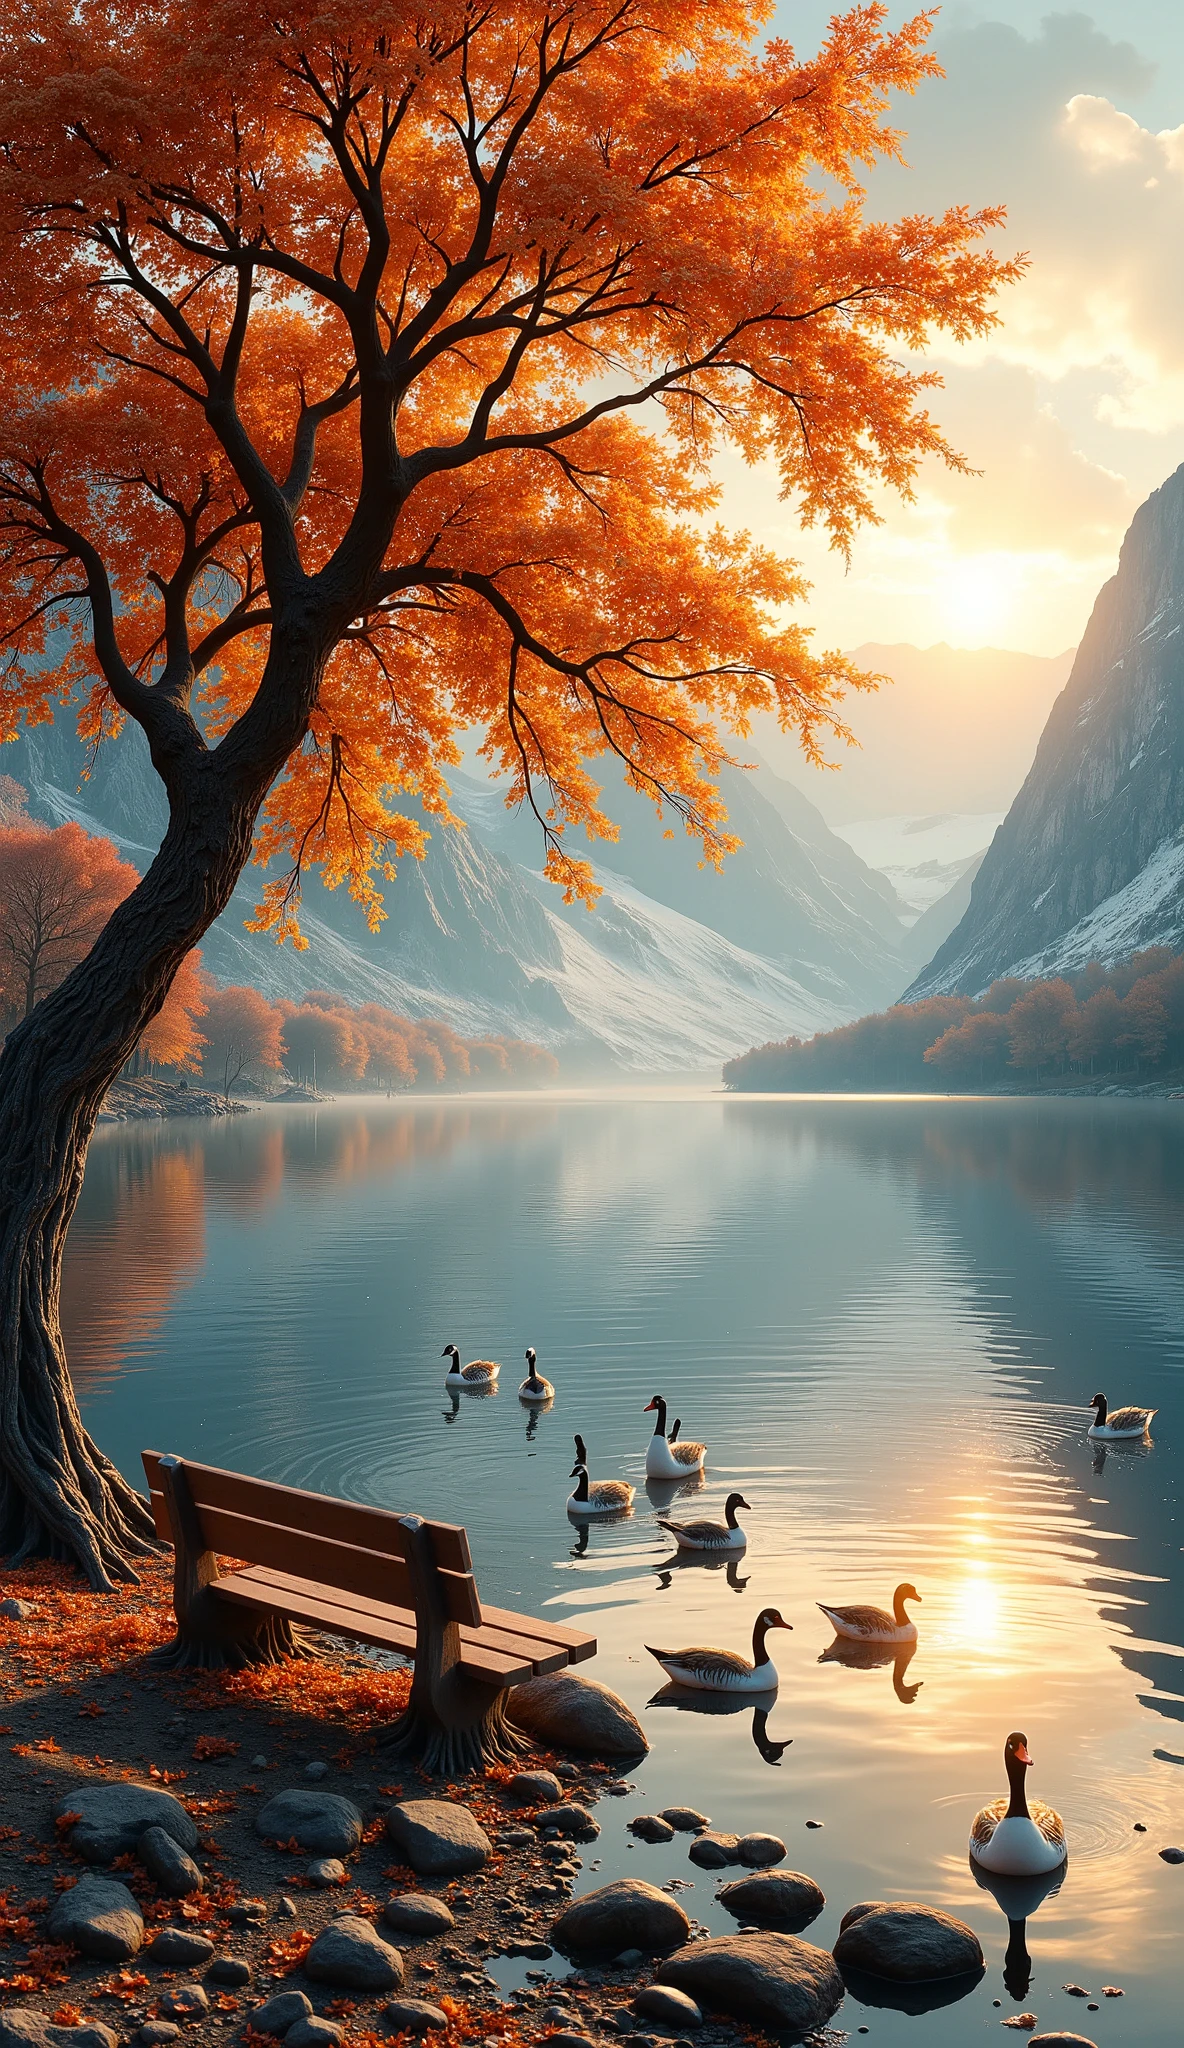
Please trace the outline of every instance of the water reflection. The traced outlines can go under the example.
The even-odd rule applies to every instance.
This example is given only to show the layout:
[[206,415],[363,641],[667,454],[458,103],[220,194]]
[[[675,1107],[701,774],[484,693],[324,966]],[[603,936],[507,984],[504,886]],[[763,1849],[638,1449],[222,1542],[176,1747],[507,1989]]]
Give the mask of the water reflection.
[[903,1704],[912,1705],[924,1681],[905,1684],[905,1676],[919,1646],[916,1641],[898,1645],[888,1643],[862,1642],[837,1636],[819,1656],[819,1663],[838,1663],[849,1669],[863,1671],[875,1670],[892,1665],[892,1684],[895,1695]]
[[971,1858],[969,1864],[977,1886],[992,1894],[1008,1922],[1008,1943],[1004,1958],[1003,1981],[1011,1997],[1020,2005],[1026,2001],[1032,1983],[1033,1966],[1027,1947],[1027,1922],[1046,1900],[1059,1892],[1065,1879],[1067,1866],[1063,1863],[1054,1871],[1029,1878],[1002,1877],[985,1870]]
[[713,1718],[739,1716],[751,1710],[750,1734],[753,1744],[764,1762],[773,1766],[780,1764],[784,1752],[792,1743],[793,1737],[776,1740],[767,1734],[767,1721],[778,1700],[777,1687],[762,1694],[733,1695],[689,1690],[669,1681],[650,1696],[648,1708],[671,1708],[683,1713]]
[[677,1550],[653,1566],[660,1590],[669,1590],[674,1583],[675,1574],[683,1570],[702,1571],[717,1571],[724,1568],[727,1585],[733,1592],[742,1593],[749,1583],[749,1574],[741,1575],[741,1566],[744,1561],[743,1555],[723,1556]]

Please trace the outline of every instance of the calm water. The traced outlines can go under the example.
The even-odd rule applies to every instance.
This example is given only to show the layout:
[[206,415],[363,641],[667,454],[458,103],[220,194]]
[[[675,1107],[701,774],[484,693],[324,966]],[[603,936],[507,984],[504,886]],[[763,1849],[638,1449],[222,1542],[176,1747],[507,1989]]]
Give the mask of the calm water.
[[[678,1837],[669,1847],[628,1846],[625,1819],[679,1798],[699,1804],[725,1829],[774,1828],[829,1901],[808,1937],[830,1945],[847,1905],[872,1897],[926,1899],[972,1922],[989,1956],[985,1982],[957,2008],[915,2016],[847,2002],[837,2023],[887,2046],[1001,2039],[1000,2020],[1021,2008],[1110,2045],[1179,2043],[1184,1875],[1156,1853],[1184,1839],[1184,1615],[1179,1470],[1184,1451],[1184,1104],[727,1099],[687,1096],[388,1104],[258,1113],[219,1126],[107,1130],[95,1143],[69,1249],[64,1318],[89,1426],[131,1474],[144,1444],[382,1505],[465,1521],[486,1595],[594,1626],[602,1648],[590,1669],[630,1698],[654,1744],[631,1799],[601,1803],[600,1873],[695,1877],[687,1908],[720,1932],[733,1927]],[[1022,1726],[1036,1759],[1031,1788],[1065,1815],[1072,1851],[1064,1886],[1027,1923],[1032,1986],[1015,1997],[1002,1980],[1007,1920],[967,1867],[967,1826],[976,1807],[1003,1790],[1002,1741]],[[749,1551],[738,1567],[674,1567],[641,1478],[654,1391],[710,1446],[698,1508],[719,1508],[733,1484],[752,1502]],[[663,1678],[643,1647],[710,1641],[746,1648],[755,1611],[779,1603],[796,1632],[777,1638],[781,1693],[763,1729],[748,1706],[721,1718],[650,1703]],[[922,1591],[920,1646],[907,1669],[852,1669],[824,1657],[831,1636],[814,1600],[886,1599],[905,1577]],[[564,1512],[575,1429],[588,1439],[594,1476],[627,1475],[640,1487],[633,1518],[578,1539]],[[1091,1449],[1084,1403],[1097,1391],[1159,1407],[1152,1448]],[[498,1396],[449,1398],[439,1352],[453,1339],[465,1354],[503,1359]],[[527,1342],[558,1389],[553,1409],[530,1423],[515,1394]],[[1126,1987],[1092,2015],[1061,1986]]]

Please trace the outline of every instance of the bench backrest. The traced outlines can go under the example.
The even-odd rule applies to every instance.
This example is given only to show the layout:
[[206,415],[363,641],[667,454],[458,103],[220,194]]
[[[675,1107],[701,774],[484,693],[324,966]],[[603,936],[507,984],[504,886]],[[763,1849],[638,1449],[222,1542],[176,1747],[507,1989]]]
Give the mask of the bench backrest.
[[[367,1507],[185,1460],[182,1468],[207,1547],[220,1555],[316,1581],[383,1605],[414,1606],[414,1588],[405,1558],[407,1537],[396,1512]],[[480,1627],[481,1609],[466,1532],[460,1525],[427,1522],[451,1620]],[[159,1452],[142,1452],[157,1532],[167,1542],[174,1541],[161,1479]]]

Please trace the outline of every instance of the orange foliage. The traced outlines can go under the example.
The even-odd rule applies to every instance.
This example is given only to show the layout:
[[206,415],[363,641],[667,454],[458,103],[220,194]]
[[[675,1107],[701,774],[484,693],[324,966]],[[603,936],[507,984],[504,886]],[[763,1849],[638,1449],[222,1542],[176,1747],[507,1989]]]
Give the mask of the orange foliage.
[[[97,740],[132,715],[149,730],[162,771],[215,791],[272,784],[256,837],[259,860],[314,861],[380,919],[376,874],[424,846],[424,825],[396,808],[401,791],[442,819],[460,731],[475,730],[508,798],[536,808],[550,876],[575,895],[595,894],[589,864],[568,851],[570,831],[614,837],[588,764],[616,753],[632,788],[677,817],[713,862],[732,846],[715,780],[727,730],[744,739],[756,714],[773,713],[814,758],[840,725],[841,693],[869,682],[785,616],[806,588],[795,565],[715,523],[717,453],[776,464],[786,496],[844,550],[883,486],[905,491],[925,457],[963,466],[925,408],[935,376],[913,366],[936,330],[960,340],[990,328],[997,287],[1020,272],[983,246],[1001,214],[963,208],[886,224],[865,217],[860,176],[901,147],[887,108],[935,73],[926,13],[892,30],[879,0],[836,16],[816,57],[759,40],[770,0],[488,0],[288,0],[9,0],[0,27],[5,146],[0,195],[0,347],[10,368],[0,440],[0,639],[17,657],[0,700],[0,736],[84,687],[83,732]],[[291,893],[269,881],[261,922],[291,933]],[[189,711],[196,690],[209,736],[235,735],[210,757]]]
[[0,1018],[24,1016],[79,963],[118,904],[131,892],[139,879],[134,868],[120,859],[109,839],[91,836],[73,821],[53,830],[32,822],[0,828]]
[[201,971],[199,950],[195,948],[183,960],[161,1009],[141,1034],[138,1051],[150,1063],[180,1072],[198,1072],[201,1065],[201,1052],[206,1040],[197,1027],[197,1018],[205,1016],[207,1009],[205,978]]
[[253,1079],[279,1070],[283,1063],[280,1011],[253,988],[233,985],[207,991],[204,1033],[206,1047],[205,1062],[207,1077],[219,1083],[226,1092],[244,1076]]

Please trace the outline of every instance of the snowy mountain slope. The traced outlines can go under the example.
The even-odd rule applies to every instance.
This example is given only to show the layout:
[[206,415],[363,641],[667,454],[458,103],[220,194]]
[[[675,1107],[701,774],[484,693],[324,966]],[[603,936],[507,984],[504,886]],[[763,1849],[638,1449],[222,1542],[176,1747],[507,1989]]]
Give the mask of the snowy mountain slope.
[[950,991],[977,993],[1001,973],[1054,973],[1095,956],[1110,963],[1152,942],[1184,946],[1184,575],[1184,466],[1140,507],[1123,542],[1117,573],[1100,592],[1067,684],[1053,708],[1028,777],[980,866],[966,914],[909,991],[911,997]]
[[[909,924],[937,905],[972,866],[977,869],[998,826],[1002,823],[1003,813],[937,815],[875,818],[837,825],[834,832],[849,844],[861,859],[884,876],[911,913]],[[952,930],[957,918],[952,918],[946,930]]]

